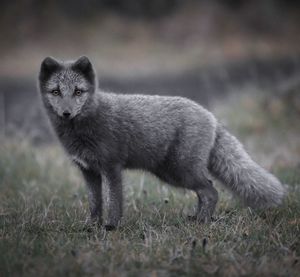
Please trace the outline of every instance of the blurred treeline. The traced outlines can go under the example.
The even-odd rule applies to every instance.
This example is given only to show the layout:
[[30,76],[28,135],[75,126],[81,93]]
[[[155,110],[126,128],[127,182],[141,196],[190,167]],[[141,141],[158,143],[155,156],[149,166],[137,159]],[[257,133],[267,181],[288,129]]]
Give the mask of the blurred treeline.
[[112,0],[65,0],[61,1],[57,0],[19,0],[15,1],[7,0],[0,1],[1,27],[5,27],[5,23],[10,24],[19,24],[25,21],[32,21],[36,23],[42,23],[46,20],[55,20],[60,17],[75,21],[87,21],[109,12],[135,19],[142,19],[149,20],[163,17],[179,9],[192,5],[197,5],[198,7],[210,5],[219,8],[223,8],[241,14],[246,15],[246,18],[253,18],[262,24],[268,24],[274,20],[296,11],[300,8],[300,1],[294,0],[200,0]]
[[[34,39],[41,35],[57,32],[65,33],[77,27],[85,32],[91,26],[97,26],[101,29],[101,21],[105,21],[109,16],[121,17],[125,25],[130,21],[134,21],[141,25],[145,23],[155,24],[177,13],[177,14],[185,10],[192,10],[197,11],[199,20],[202,16],[201,24],[207,25],[210,27],[202,27],[207,29],[208,33],[212,33],[213,24],[218,25],[220,28],[229,24],[234,25],[244,33],[265,34],[274,34],[290,32],[295,33],[293,29],[298,28],[300,15],[300,1],[294,0],[186,0],[91,0],[17,0],[13,1],[9,0],[2,0],[0,3],[0,32],[2,44],[0,47],[3,49],[11,47],[11,43],[22,43],[29,39]],[[175,29],[185,29],[185,26],[175,26]],[[203,17],[207,18],[210,23],[205,23]],[[190,18],[188,11],[185,18]],[[198,27],[199,23],[195,22],[195,17],[192,18]],[[65,30],[61,30],[61,26],[64,26]]]
[[167,15],[173,11],[188,5],[198,4],[203,5],[219,5],[229,9],[242,11],[245,10],[251,11],[252,10],[261,12],[268,16],[281,14],[288,10],[300,7],[300,2],[296,0],[208,0],[150,0],[84,0],[66,0],[62,1],[56,0],[19,0],[17,1],[3,0],[0,3],[1,12],[9,16],[12,15],[16,16],[16,20],[21,21],[23,16],[27,17],[29,13],[38,20],[46,16],[51,16],[55,13],[76,20],[81,20],[88,19],[92,16],[96,16],[104,12],[108,11],[131,17],[137,17],[146,19],[159,17]]

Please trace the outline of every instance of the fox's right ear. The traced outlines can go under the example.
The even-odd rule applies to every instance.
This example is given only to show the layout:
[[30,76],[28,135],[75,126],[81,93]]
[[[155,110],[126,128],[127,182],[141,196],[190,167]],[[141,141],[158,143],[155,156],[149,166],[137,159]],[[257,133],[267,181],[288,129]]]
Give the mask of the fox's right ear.
[[88,57],[84,56],[81,56],[78,60],[73,63],[72,68],[74,70],[81,73],[82,74],[92,83],[94,84],[96,82],[95,79],[96,74],[90,61]]
[[46,57],[41,64],[40,72],[39,75],[39,79],[40,81],[44,81],[48,79],[53,73],[61,68],[61,64],[58,61],[51,57]]

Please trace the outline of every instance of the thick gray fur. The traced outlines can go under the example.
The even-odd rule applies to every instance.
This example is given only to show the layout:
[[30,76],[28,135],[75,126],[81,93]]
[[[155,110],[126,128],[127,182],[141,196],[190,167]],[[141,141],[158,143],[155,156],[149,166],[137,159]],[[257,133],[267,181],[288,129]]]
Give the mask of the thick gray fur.
[[[248,155],[239,141],[222,127],[211,113],[198,104],[185,98],[142,95],[123,95],[103,92],[97,90],[96,74],[88,58],[82,57],[74,62],[60,62],[48,57],[42,63],[39,78],[40,91],[44,105],[59,139],[69,155],[81,170],[86,181],[89,192],[91,219],[102,223],[102,179],[107,178],[110,196],[107,229],[113,229],[119,224],[122,214],[122,188],[121,171],[126,168],[147,170],[169,184],[195,191],[198,197],[198,208],[195,216],[199,221],[208,222],[211,218],[218,199],[218,195],[210,180],[211,174],[240,197],[248,205],[255,208],[265,208],[279,205],[284,197],[284,190],[277,178],[255,163]],[[78,89],[82,92],[78,97],[73,93]],[[63,112],[70,113],[69,119],[64,118]],[[53,90],[59,90],[59,95],[54,95]]]

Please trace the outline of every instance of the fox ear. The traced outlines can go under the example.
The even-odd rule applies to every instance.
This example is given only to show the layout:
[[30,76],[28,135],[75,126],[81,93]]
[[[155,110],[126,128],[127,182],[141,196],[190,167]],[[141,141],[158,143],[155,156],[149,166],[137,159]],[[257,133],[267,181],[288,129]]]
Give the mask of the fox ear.
[[85,56],[81,56],[77,61],[76,60],[72,66],[72,69],[83,74],[91,83],[95,83],[95,75],[96,75],[92,65],[89,59]]
[[46,57],[41,64],[40,72],[39,77],[40,81],[44,81],[49,78],[52,73],[60,69],[61,68],[61,64],[58,61],[51,57]]

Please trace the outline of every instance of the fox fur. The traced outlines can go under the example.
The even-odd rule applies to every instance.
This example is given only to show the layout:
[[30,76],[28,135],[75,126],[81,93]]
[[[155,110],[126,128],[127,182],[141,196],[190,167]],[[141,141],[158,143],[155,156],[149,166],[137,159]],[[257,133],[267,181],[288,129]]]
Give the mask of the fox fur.
[[91,220],[102,223],[102,179],[107,179],[109,190],[108,220],[106,226],[108,230],[116,228],[120,222],[122,215],[122,182],[121,173],[123,169],[141,169],[149,171],[168,184],[189,189],[195,191],[198,197],[198,204],[195,218],[202,222],[210,221],[218,200],[218,194],[211,180],[212,176],[219,180],[247,205],[254,208],[265,208],[277,206],[281,203],[285,193],[283,187],[277,178],[254,162],[246,152],[240,142],[219,123],[212,113],[193,101],[182,97],[173,97],[142,95],[127,95],[108,93],[98,90],[96,74],[89,59],[83,56],[76,61],[62,62],[49,57],[45,58],[41,65],[39,76],[39,88],[45,108],[56,133],[66,151],[81,170],[89,191]]

